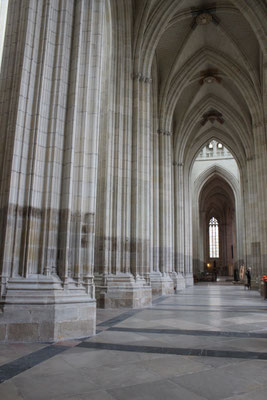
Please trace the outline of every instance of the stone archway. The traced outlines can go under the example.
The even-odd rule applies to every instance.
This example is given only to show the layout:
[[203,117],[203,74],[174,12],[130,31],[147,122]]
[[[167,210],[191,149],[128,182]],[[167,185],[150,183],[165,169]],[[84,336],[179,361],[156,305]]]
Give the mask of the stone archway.
[[235,239],[236,239],[234,251],[234,264],[238,266],[242,265],[244,261],[244,234],[245,236],[244,224],[243,199],[241,195],[241,190],[240,181],[231,172],[219,165],[214,164],[199,175],[196,179],[192,178],[191,186],[192,194],[192,247],[194,270],[198,270],[202,271],[205,262],[209,262],[204,260],[203,227],[203,223],[205,204],[202,203],[207,199],[203,200],[203,191],[213,182],[221,184],[222,188],[227,192],[226,195],[231,198],[229,202],[232,206],[235,224]]
[[213,265],[214,260],[209,255],[209,220],[213,217],[219,221],[219,259],[216,261],[222,275],[232,275],[234,266],[238,266],[242,264],[244,259],[244,227],[243,198],[241,193],[240,165],[235,159],[232,154],[222,143],[212,140],[208,145],[204,146],[195,158],[190,173],[190,185],[192,216],[192,245],[193,267],[194,275],[204,271],[208,264]]
[[[236,216],[235,212],[236,208],[235,196],[229,184],[219,174],[213,174],[203,186],[199,198],[199,235],[201,239],[199,245],[202,249],[202,267],[204,271],[212,268],[215,261],[216,262],[218,274],[225,276],[233,276],[233,269],[237,259],[236,230]],[[218,233],[219,239],[218,254],[212,254],[210,250],[211,244],[209,234],[209,223],[212,218],[216,218],[218,222]]]

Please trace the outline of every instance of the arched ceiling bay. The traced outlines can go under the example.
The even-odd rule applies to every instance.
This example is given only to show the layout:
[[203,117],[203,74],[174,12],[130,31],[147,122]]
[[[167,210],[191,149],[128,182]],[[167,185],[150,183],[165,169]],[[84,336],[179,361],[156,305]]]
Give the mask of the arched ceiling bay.
[[[168,131],[172,131],[174,136],[173,142],[175,148],[187,139],[191,143],[199,133],[203,134],[213,126],[225,132],[225,136],[233,137],[232,143],[244,145],[244,154],[249,157],[249,149],[253,147],[252,126],[261,118],[262,112],[261,74],[262,50],[256,33],[255,22],[256,16],[249,22],[248,15],[253,13],[253,3],[250,8],[243,1],[229,0],[206,1],[200,0],[175,0],[171,1],[153,0],[141,3],[135,0],[136,10],[141,10],[144,16],[146,10],[146,20],[147,26],[143,29],[144,41],[144,53],[143,58],[149,60],[143,64],[148,66],[151,58],[158,77],[157,81],[159,97],[159,128]],[[221,114],[223,119],[222,125],[215,119],[209,119],[203,126],[201,122],[204,114],[212,110]],[[158,26],[162,12],[162,26]],[[255,12],[260,13],[260,6]],[[231,150],[237,152],[236,148]],[[202,107],[205,102],[206,106]]]
[[212,216],[218,217],[223,215],[226,209],[230,208],[233,209],[235,208],[235,199],[234,194],[231,188],[227,182],[221,177],[215,174],[209,179],[203,187],[200,194],[199,201],[199,206],[201,211],[205,211],[207,215]]

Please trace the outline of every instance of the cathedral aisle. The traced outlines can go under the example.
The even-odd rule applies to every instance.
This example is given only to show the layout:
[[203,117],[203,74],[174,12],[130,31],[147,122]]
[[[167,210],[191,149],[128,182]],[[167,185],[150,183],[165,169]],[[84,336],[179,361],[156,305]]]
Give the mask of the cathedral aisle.
[[200,284],[175,295],[157,298],[150,308],[134,310],[98,310],[97,336],[81,341],[71,341],[54,344],[0,344],[0,398],[7,400],[115,400],[153,400],[157,399],[180,400],[261,400],[266,399],[267,381],[267,303],[259,297],[258,292],[244,290],[244,288],[211,283]]

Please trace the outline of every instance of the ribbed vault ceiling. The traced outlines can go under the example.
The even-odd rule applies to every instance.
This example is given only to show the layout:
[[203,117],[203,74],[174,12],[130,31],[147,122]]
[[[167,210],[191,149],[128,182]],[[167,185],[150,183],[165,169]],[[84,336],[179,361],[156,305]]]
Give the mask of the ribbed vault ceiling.
[[223,178],[218,175],[213,175],[206,183],[202,189],[200,196],[199,202],[200,210],[205,212],[208,217],[215,217],[221,219],[225,216],[226,210],[234,210],[235,206],[235,201],[234,194],[232,190],[228,184]]
[[[233,153],[243,153],[243,157],[251,157],[253,145],[252,126],[260,120],[263,107],[261,100],[262,81],[260,63],[262,50],[255,32],[255,21],[249,21],[241,7],[244,2],[218,0],[214,2],[195,0],[163,0],[145,1],[135,0],[136,24],[142,37],[142,44],[140,38],[136,49],[140,52],[139,67],[145,69],[156,71],[157,80],[156,84],[159,95],[159,128],[173,132],[175,155],[178,159],[185,158],[188,144],[198,140],[213,126],[222,132],[226,143]],[[200,122],[203,114],[211,110],[215,110],[223,114],[224,124],[208,121],[203,127]],[[205,25],[197,25],[196,14],[207,13],[212,16],[213,20]],[[212,77],[212,82],[208,84],[208,77]],[[258,5],[262,5],[261,0]]]

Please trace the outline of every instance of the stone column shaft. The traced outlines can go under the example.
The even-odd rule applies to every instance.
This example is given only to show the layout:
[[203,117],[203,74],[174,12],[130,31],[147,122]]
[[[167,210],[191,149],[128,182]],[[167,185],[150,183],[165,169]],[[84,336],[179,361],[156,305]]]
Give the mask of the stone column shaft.
[[175,184],[174,188],[175,194],[175,241],[176,239],[175,248],[175,268],[177,273],[185,274],[185,260],[184,237],[184,205],[183,182],[184,182],[183,175],[183,166],[175,163],[174,168],[174,176]]
[[[266,272],[267,252],[267,175],[267,169],[266,154],[267,150],[266,141],[266,133],[265,134],[263,124],[254,129],[255,145],[255,160],[252,160],[253,164],[253,170],[250,175],[254,174],[253,179],[257,181],[257,191],[252,195],[255,199],[256,202],[254,211],[256,220],[252,224],[256,224],[255,229],[258,235],[251,238],[251,262],[253,265],[254,269],[253,273],[254,277],[259,277]],[[256,170],[256,176],[254,175]]]
[[60,276],[66,281],[69,275],[75,277],[78,281],[83,277],[87,281],[93,277],[95,219],[96,199],[97,170],[99,131],[101,84],[103,27],[104,7],[104,1],[86,0],[78,0],[75,5],[74,32],[68,108],[68,118],[66,124],[66,133],[65,138],[61,206],[62,210],[61,221],[61,243]]
[[152,262],[153,271],[159,273],[159,250],[160,244],[159,240],[160,230],[160,225],[159,202],[159,136],[157,132],[152,135],[153,155],[153,195],[152,193],[153,201],[153,227],[152,231],[153,239],[153,264]]
[[113,45],[112,60],[110,65],[110,58],[106,58],[104,71],[106,78],[106,82],[103,88],[104,96],[109,96],[107,100],[103,98],[102,108],[107,108],[110,112],[103,112],[101,131],[101,157],[99,161],[99,170],[98,187],[99,201],[97,213],[97,238],[95,250],[96,254],[96,273],[103,276],[111,274],[130,273],[130,239],[131,175],[131,133],[132,129],[131,122],[132,109],[131,98],[132,93],[131,70],[131,26],[127,22],[131,15],[127,9],[125,1],[119,8],[114,4],[112,8],[113,17],[122,22],[117,26],[112,26],[112,36],[106,39],[107,50]]
[[185,240],[184,244],[185,254],[185,269],[186,281],[188,285],[193,285],[192,278],[193,271],[192,260],[192,255],[193,257],[192,248],[192,209],[191,194],[189,191],[189,179],[188,174],[185,180],[184,178],[184,206],[185,204],[184,213],[184,232]]
[[[92,272],[93,260],[93,225],[91,215],[95,213],[96,159],[97,155],[99,106],[97,97],[101,66],[101,47],[102,19],[101,8],[106,2],[95,0],[66,1],[58,0],[23,0],[19,2],[11,0],[8,20],[16,19],[14,25],[8,23],[4,68],[6,80],[1,89],[5,90],[7,85],[11,94],[8,103],[2,108],[5,114],[2,140],[6,144],[9,154],[6,158],[2,153],[0,159],[8,170],[9,180],[1,180],[1,191],[6,194],[0,201],[9,213],[6,220],[2,220],[5,234],[1,251],[2,291],[1,307],[3,311],[1,322],[4,333],[4,340],[16,340],[14,333],[20,331],[20,340],[52,341],[92,335],[95,331],[95,304]],[[11,69],[7,69],[10,53],[15,59]],[[71,65],[71,57],[78,48],[76,59]],[[79,279],[84,273],[86,280],[80,285]],[[66,278],[70,278],[69,285],[63,285]],[[78,27],[73,26],[78,18]]]
[[160,136],[160,189],[159,187],[160,195],[160,249],[161,247],[160,268],[161,272],[168,274],[172,272],[172,247],[173,245],[172,228],[172,167],[171,140],[171,136],[169,132],[163,132]]
[[[7,24],[7,45],[3,67],[3,75],[13,76],[13,102],[9,102],[9,112],[16,116],[12,124],[9,123],[3,131],[12,143],[11,148],[12,172],[10,176],[8,206],[11,213],[8,228],[9,240],[5,243],[12,246],[12,254],[5,253],[3,259],[10,260],[9,274],[26,276],[33,273],[43,273],[48,264],[55,267],[57,256],[56,252],[57,238],[57,224],[60,192],[58,190],[60,180],[64,127],[62,123],[64,119],[68,78],[66,71],[63,67],[68,68],[70,56],[70,45],[72,25],[72,5],[70,1],[62,10],[60,1],[56,1],[52,5],[47,1],[34,2],[24,0],[18,8],[16,2],[10,2],[8,22],[19,15],[19,21]],[[6,68],[10,51],[17,63],[13,70]],[[11,39],[14,35],[18,35],[17,47],[14,49]],[[2,157],[5,168],[9,168],[6,157]],[[63,36],[64,40],[57,43],[57,36]],[[13,131],[9,137],[9,130]]]
[[132,152],[132,212],[131,216],[132,222],[132,238],[131,267],[132,273],[136,276],[140,276],[149,279],[150,265],[151,262],[150,257],[151,236],[150,235],[150,187],[151,183],[150,174],[150,137],[151,131],[149,106],[150,98],[150,83],[148,78],[143,78],[138,75],[134,80],[134,111]]
[[174,271],[173,276],[174,286],[175,290],[183,289],[185,286],[185,258],[184,239],[185,241],[184,232],[184,191],[183,184],[184,180],[183,171],[183,164],[175,162],[173,164],[173,176],[174,184],[173,182],[174,198],[174,262]]

